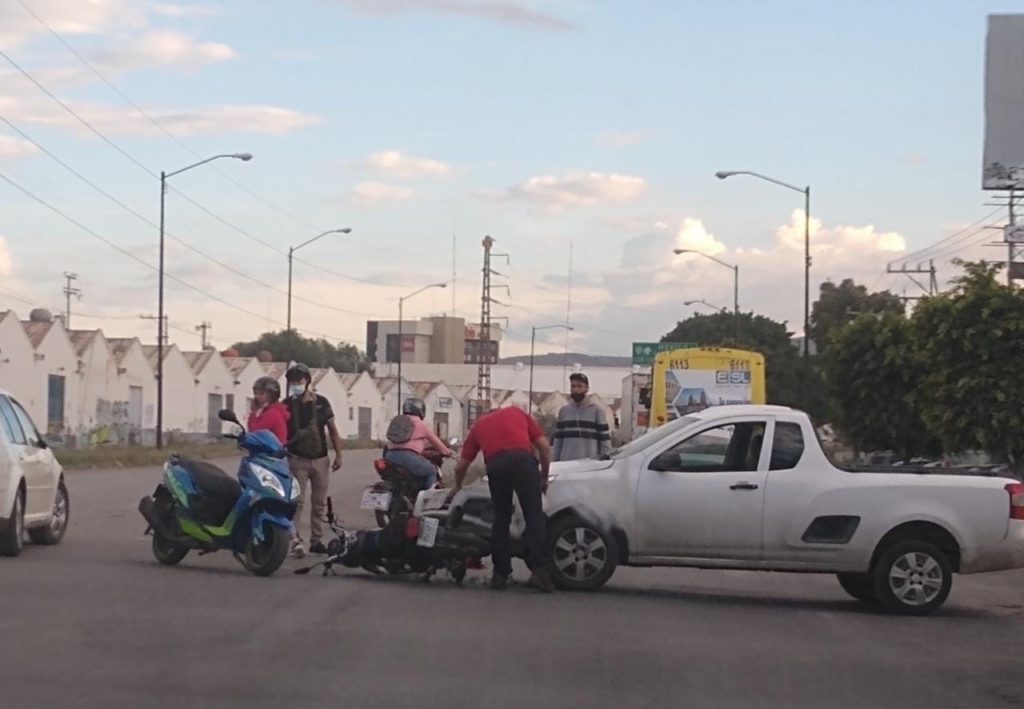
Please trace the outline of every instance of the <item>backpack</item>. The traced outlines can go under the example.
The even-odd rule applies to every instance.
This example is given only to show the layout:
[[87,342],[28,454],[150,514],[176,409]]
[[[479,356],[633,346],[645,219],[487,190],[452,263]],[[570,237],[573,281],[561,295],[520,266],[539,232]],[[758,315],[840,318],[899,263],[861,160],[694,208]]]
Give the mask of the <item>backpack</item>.
[[323,452],[321,445],[321,436],[318,426],[318,418],[316,408],[316,402],[313,403],[313,413],[306,428],[299,428],[300,416],[299,416],[302,406],[300,402],[293,400],[291,404],[291,414],[296,426],[295,434],[288,443],[289,450],[298,457],[308,459],[315,459],[320,457]]
[[415,430],[415,426],[411,417],[407,415],[398,415],[393,418],[390,423],[386,432],[386,437],[389,442],[393,444],[403,444],[409,442],[413,437]]

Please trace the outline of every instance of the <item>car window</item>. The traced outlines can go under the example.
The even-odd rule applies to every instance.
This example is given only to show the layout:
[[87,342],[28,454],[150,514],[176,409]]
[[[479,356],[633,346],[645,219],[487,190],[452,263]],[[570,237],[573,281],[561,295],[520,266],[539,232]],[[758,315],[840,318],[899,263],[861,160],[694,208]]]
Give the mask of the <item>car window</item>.
[[657,445],[663,439],[675,434],[679,429],[700,421],[700,417],[690,416],[685,416],[674,421],[670,424],[649,430],[634,440],[605,454],[604,459],[615,459],[629,457],[651,446]]
[[802,457],[805,447],[802,429],[798,423],[790,422],[776,422],[774,431],[770,466],[770,470],[788,470],[796,467]]
[[3,429],[5,435],[9,441],[17,445],[27,445],[27,438],[25,434],[9,399],[4,396],[0,396],[0,425]]
[[763,421],[723,425],[702,431],[690,437],[659,455],[652,463],[652,469],[665,472],[734,472],[757,471],[766,425]]
[[42,442],[42,438],[34,424],[31,418],[21,405],[15,400],[11,398],[10,402],[20,424],[29,445],[37,445]]

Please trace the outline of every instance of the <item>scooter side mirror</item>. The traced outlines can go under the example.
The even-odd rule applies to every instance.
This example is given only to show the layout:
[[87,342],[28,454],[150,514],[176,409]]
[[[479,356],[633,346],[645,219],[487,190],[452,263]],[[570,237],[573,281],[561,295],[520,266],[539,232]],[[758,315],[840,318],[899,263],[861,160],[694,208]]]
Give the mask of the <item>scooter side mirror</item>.
[[241,425],[236,415],[232,410],[228,409],[221,409],[218,414],[218,418],[222,421],[233,423]]
[[454,448],[458,447],[461,442],[460,437],[451,437],[448,442],[449,447],[454,449]]

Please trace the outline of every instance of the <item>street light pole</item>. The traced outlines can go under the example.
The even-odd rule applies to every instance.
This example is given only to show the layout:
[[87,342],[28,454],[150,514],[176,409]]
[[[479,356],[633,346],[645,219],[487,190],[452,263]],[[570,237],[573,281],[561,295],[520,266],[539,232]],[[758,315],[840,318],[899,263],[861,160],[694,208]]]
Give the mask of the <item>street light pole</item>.
[[347,228],[334,229],[323,232],[312,238],[294,247],[289,247],[288,256],[288,273],[287,306],[286,326],[289,340],[289,360],[293,360],[294,350],[294,336],[292,330],[292,296],[293,274],[293,260],[294,252],[308,245],[329,234],[336,233],[351,234],[351,228]]
[[715,305],[703,299],[698,299],[694,300],[684,301],[683,306],[691,306],[695,304],[700,304],[717,311],[726,314],[729,312],[728,308]]
[[[691,249],[676,248],[673,252],[677,255],[692,253],[702,256],[732,270],[734,274],[734,318],[735,336],[738,340],[740,331],[739,322],[738,285],[739,281],[739,268],[738,264],[730,264],[704,252]],[[692,303],[701,301],[689,301]]]
[[161,170],[160,177],[159,257],[158,262],[158,304],[157,375],[156,449],[163,449],[163,368],[165,331],[164,320],[165,262],[165,202],[168,178],[221,158],[229,158],[250,161],[253,156],[248,153],[236,153],[216,155],[178,170],[168,173]]
[[530,355],[528,411],[532,416],[533,410],[534,365],[536,332],[540,330],[559,328],[565,329],[571,332],[574,328],[564,324],[554,324],[543,326],[532,326],[531,331],[531,348]]
[[423,287],[405,296],[399,298],[398,348],[397,359],[398,414],[402,414],[402,371],[403,349],[403,331],[404,301],[429,289],[436,288],[447,288],[447,283],[435,283]]
[[750,171],[718,171],[716,177],[723,180],[736,175],[748,175],[803,194],[805,203],[804,256],[804,300],[802,361],[803,375],[801,379],[801,398],[805,408],[808,402],[806,390],[809,373],[809,340],[810,318],[810,270],[812,262],[810,252],[810,199],[811,189],[809,184],[802,188],[792,184],[758,173]]

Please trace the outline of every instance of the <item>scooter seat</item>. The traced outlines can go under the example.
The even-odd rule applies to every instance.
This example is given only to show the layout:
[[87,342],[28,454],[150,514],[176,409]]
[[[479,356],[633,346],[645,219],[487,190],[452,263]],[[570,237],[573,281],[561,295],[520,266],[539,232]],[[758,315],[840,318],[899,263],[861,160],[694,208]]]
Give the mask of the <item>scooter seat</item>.
[[205,496],[218,501],[234,504],[242,494],[241,485],[233,478],[217,466],[207,462],[178,457],[178,464],[188,472],[197,487]]

